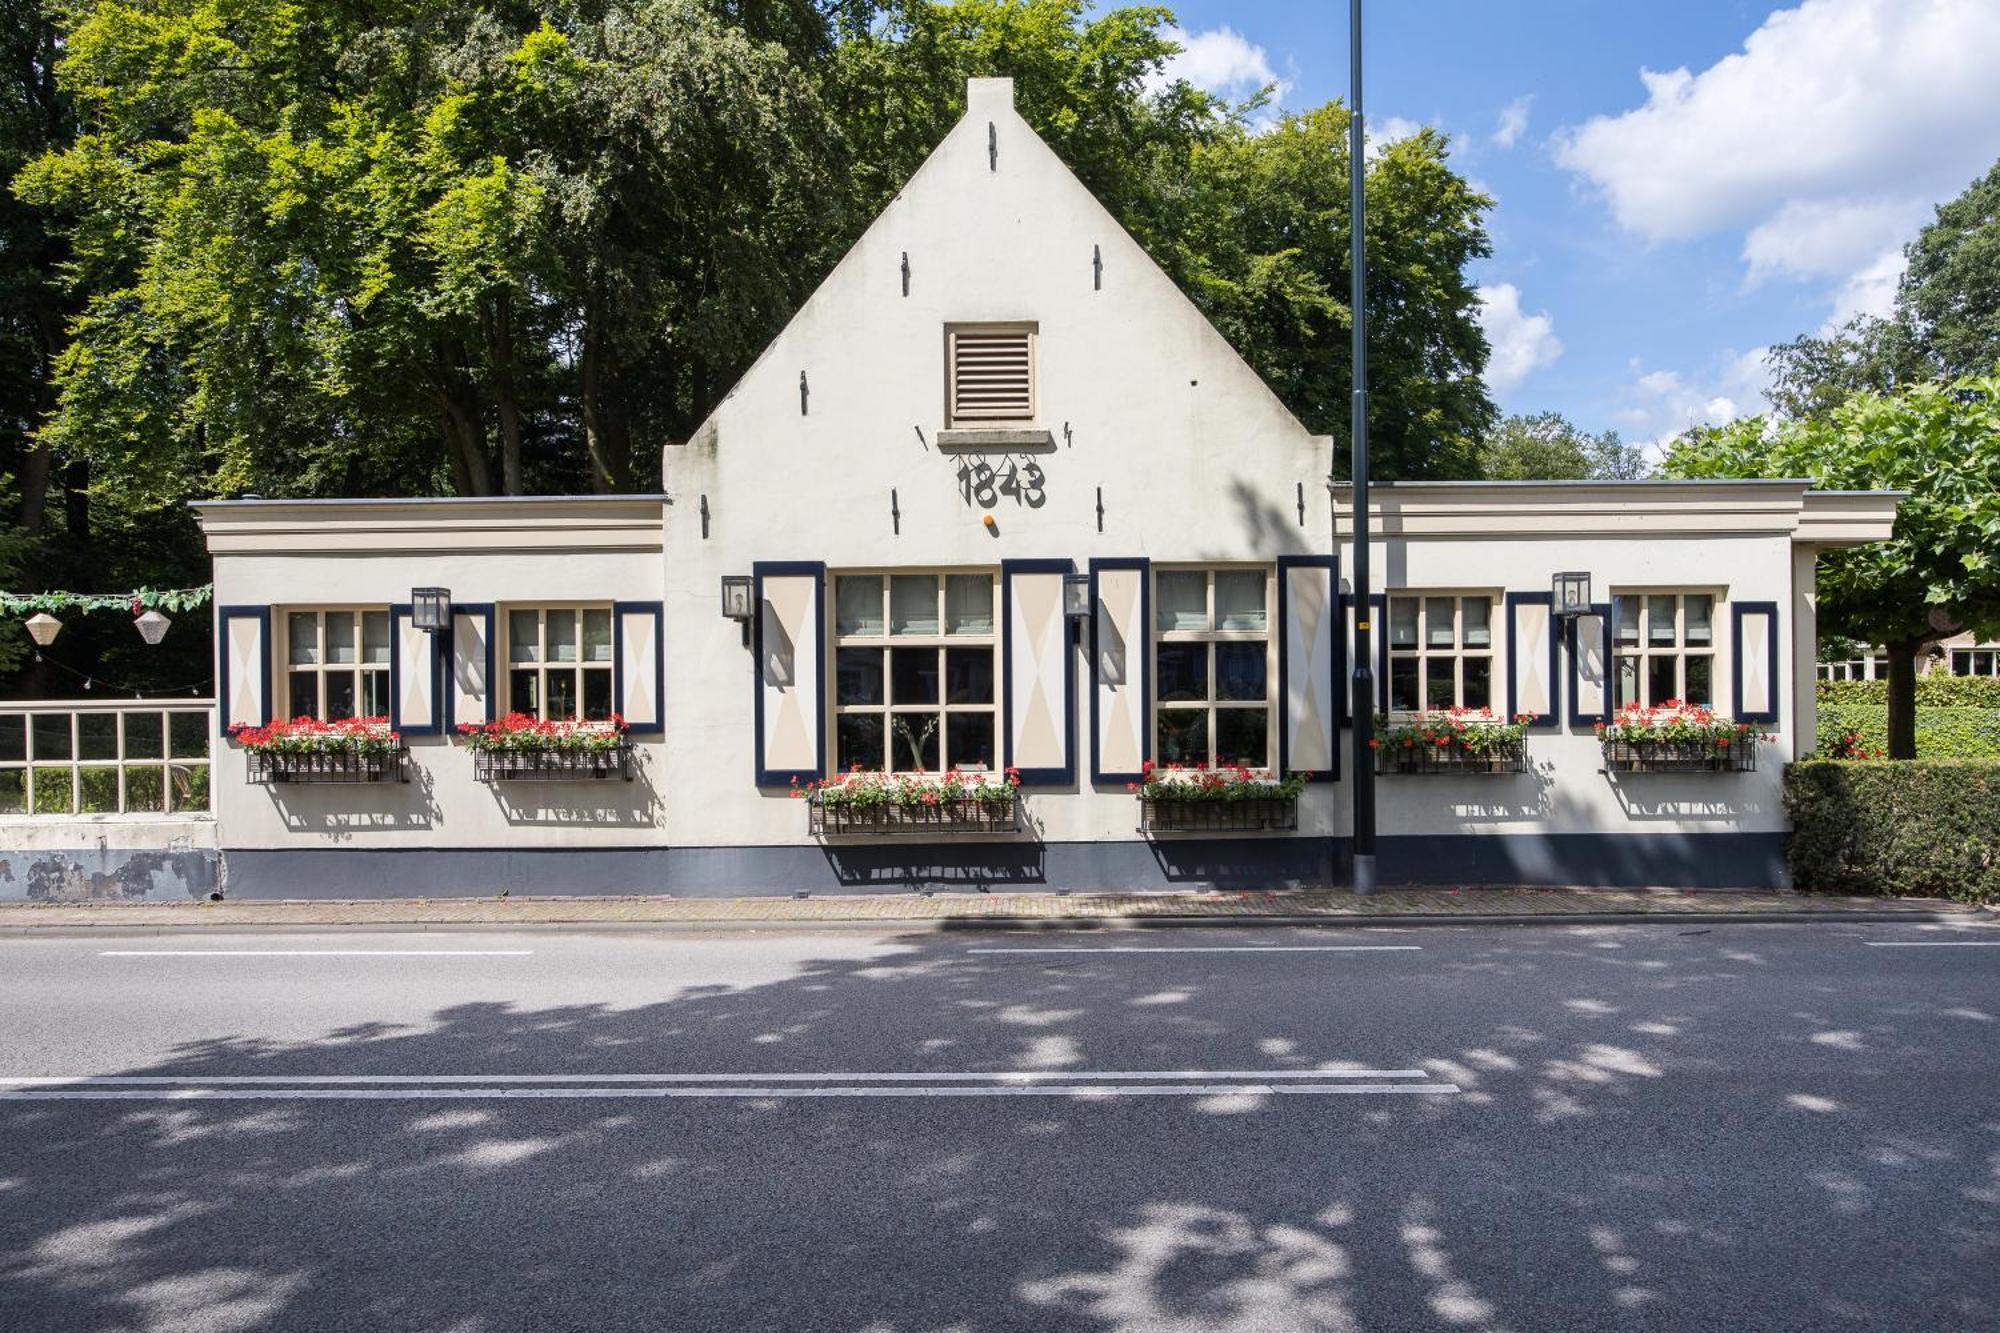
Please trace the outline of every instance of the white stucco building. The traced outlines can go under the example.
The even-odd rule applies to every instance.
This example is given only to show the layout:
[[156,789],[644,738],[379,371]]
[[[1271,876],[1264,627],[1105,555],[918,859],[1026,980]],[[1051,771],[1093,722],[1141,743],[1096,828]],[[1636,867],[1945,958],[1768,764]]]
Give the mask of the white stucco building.
[[[404,781],[335,785],[256,783],[240,749],[219,743],[213,797],[230,895],[522,892],[784,893],[920,886],[1090,888],[1339,884],[1346,876],[1350,509],[1327,438],[1308,433],[1013,110],[1008,80],[972,80],[966,116],[691,439],[665,449],[663,495],[557,499],[213,502],[197,505],[215,561],[220,728],[303,712],[386,711],[409,747]],[[1816,494],[1799,482],[1382,485],[1375,491],[1382,706],[1394,716],[1428,703],[1536,715],[1519,773],[1385,775],[1379,783],[1383,881],[1770,884],[1781,875],[1780,768],[1811,739],[1816,551],[1888,536],[1895,496]],[[853,767],[1021,773],[1018,816],[1006,829],[913,838],[815,834],[794,786]],[[634,736],[628,780],[484,782],[453,730],[512,710],[623,714]],[[1753,772],[1609,773],[1593,728],[1616,701],[1658,702],[1668,690],[1771,729]],[[1187,833],[1143,830],[1131,784],[1150,760],[1312,773],[1292,830]],[[1551,576],[1588,571],[1596,614],[1568,623],[1551,616]],[[449,589],[448,630],[419,630],[411,589]],[[723,615],[723,580],[754,579],[747,625]]]

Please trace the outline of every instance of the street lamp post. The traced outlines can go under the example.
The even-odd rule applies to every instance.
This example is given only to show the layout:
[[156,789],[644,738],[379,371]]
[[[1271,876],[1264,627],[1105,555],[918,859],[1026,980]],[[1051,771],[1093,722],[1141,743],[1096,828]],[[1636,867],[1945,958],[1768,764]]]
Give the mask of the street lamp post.
[[1354,790],[1353,825],[1353,888],[1358,895],[1372,894],[1376,886],[1376,822],[1373,751],[1374,680],[1372,670],[1370,526],[1367,434],[1365,194],[1365,148],[1363,100],[1362,0],[1350,0],[1351,80],[1351,113],[1349,133],[1352,371],[1351,443],[1354,646],[1351,698]]

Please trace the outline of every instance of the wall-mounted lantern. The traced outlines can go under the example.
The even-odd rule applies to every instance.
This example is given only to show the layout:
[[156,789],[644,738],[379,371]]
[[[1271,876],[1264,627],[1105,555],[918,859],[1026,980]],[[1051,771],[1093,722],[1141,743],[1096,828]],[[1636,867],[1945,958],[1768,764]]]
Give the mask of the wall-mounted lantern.
[[436,587],[419,587],[411,591],[412,621],[415,628],[433,633],[449,629],[452,603],[449,590]]
[[1591,580],[1588,572],[1559,572],[1552,577],[1552,603],[1554,616],[1564,619],[1572,619],[1589,614],[1591,609]]
[[1063,605],[1064,613],[1073,632],[1079,634],[1091,615],[1090,578],[1084,573],[1067,573],[1063,581]]
[[753,617],[755,598],[753,577],[741,575],[723,575],[720,581],[722,614],[727,618],[738,622],[741,628],[744,646],[749,646],[750,624]]

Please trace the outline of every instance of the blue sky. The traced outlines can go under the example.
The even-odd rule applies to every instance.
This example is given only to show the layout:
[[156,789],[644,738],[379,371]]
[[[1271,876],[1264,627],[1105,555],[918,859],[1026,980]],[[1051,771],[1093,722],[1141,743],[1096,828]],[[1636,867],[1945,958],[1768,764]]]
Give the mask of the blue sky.
[[[1763,409],[1763,348],[1861,312],[1885,311],[1901,262],[1899,249],[1932,213],[2000,158],[2000,0],[1379,0],[1367,5],[1367,112],[1372,131],[1390,138],[1427,124],[1451,136],[1454,165],[1500,200],[1489,220],[1495,254],[1476,269],[1495,357],[1488,378],[1504,411],[1560,410],[1588,429],[1617,429],[1632,441],[1655,442],[1699,421],[1717,421]],[[1304,108],[1347,93],[1347,6],[1339,0],[1185,0],[1173,6],[1188,46],[1176,73],[1235,96],[1275,78],[1283,107]]]

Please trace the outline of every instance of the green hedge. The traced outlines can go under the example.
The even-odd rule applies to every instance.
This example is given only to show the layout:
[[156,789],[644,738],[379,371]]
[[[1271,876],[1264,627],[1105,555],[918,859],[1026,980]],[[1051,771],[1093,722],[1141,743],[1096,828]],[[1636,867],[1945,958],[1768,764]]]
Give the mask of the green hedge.
[[1949,898],[1973,902],[2000,902],[2000,763],[1971,760],[1856,762],[1809,760],[1789,765],[1785,777],[1785,807],[1793,826],[1787,855],[1796,888],[1812,891]]
[[[1930,707],[1920,705],[1916,711],[1916,742],[1918,759],[2000,759],[2000,708]],[[1886,706],[1820,703],[1817,722],[1818,749],[1823,756],[1835,754],[1840,737],[1849,730],[1861,733],[1863,750],[1887,750]]]
[[[1936,671],[1916,679],[1916,704],[1920,706],[2000,709],[2000,677],[1957,676]],[[1818,681],[1817,697],[1821,704],[1886,706],[1888,699],[1888,681],[1878,680]]]

